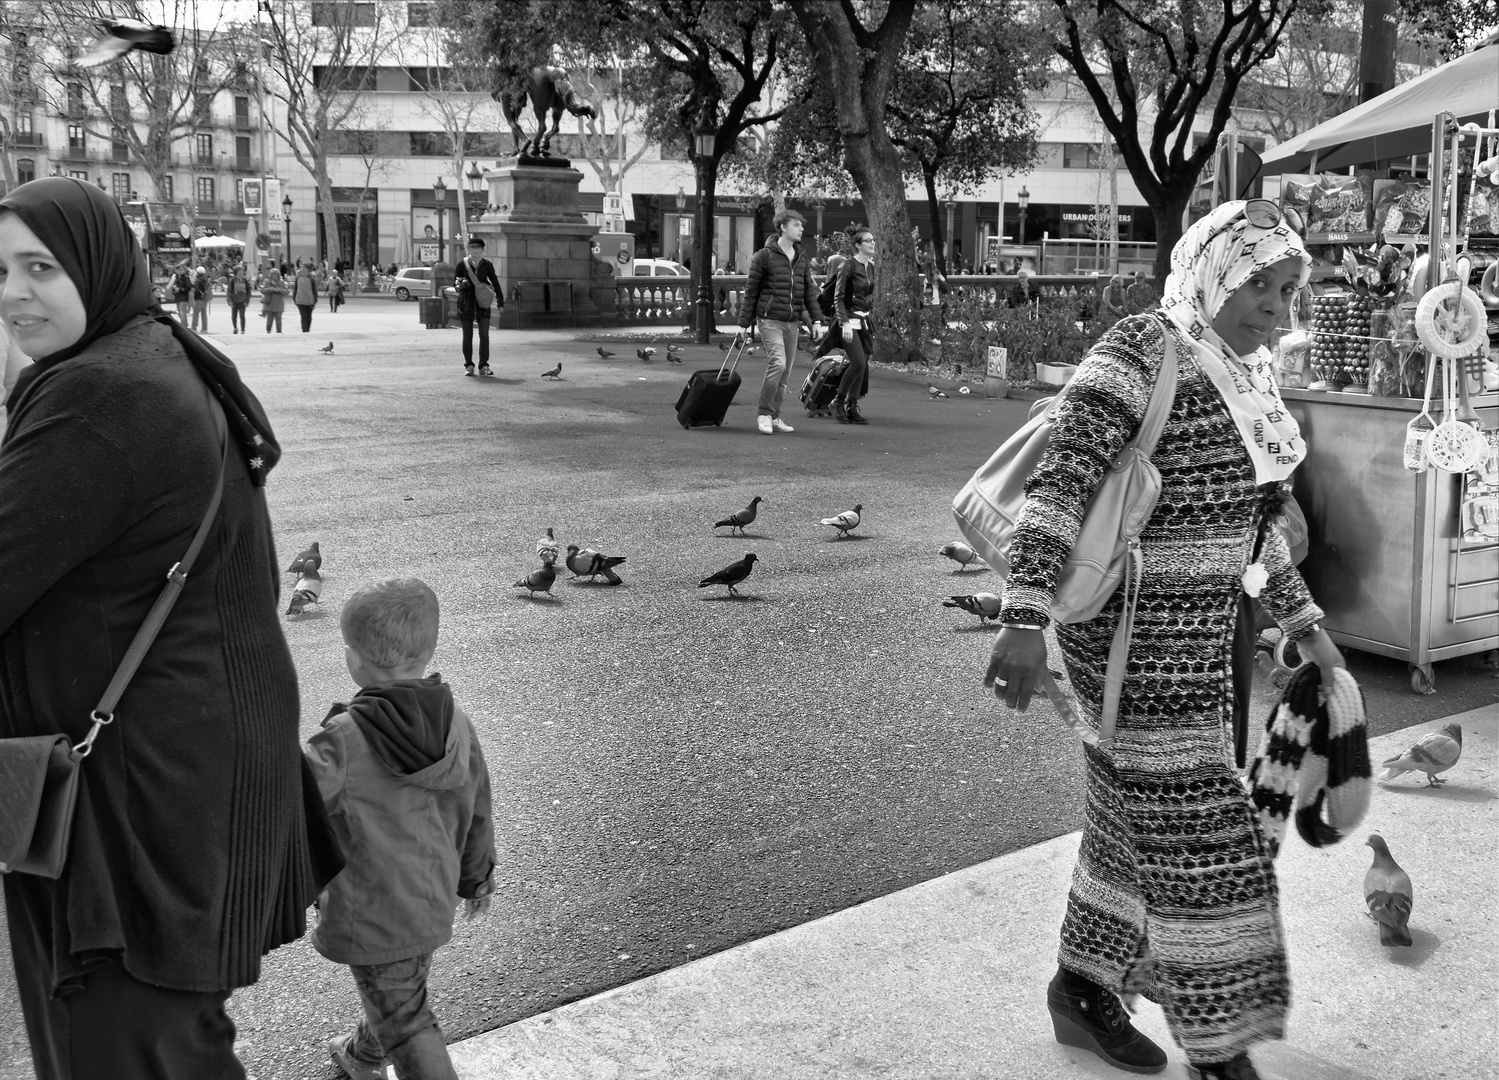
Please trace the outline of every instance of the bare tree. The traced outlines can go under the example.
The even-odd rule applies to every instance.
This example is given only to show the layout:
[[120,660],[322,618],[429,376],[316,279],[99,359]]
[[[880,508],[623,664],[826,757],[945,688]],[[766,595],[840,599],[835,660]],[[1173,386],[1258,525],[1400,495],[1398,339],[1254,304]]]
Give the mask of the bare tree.
[[492,95],[494,76],[491,66],[484,61],[472,38],[445,26],[427,26],[419,35],[408,35],[407,42],[419,42],[427,66],[411,71],[423,94],[419,109],[446,139],[456,190],[462,191],[468,162],[471,157],[492,156],[502,152],[497,133],[501,126],[498,106]]
[[314,180],[325,223],[324,236],[329,263],[343,258],[332,198],[329,158],[340,144],[339,136],[364,106],[363,95],[374,88],[376,67],[391,49],[400,28],[395,21],[396,6],[387,2],[359,3],[352,0],[282,0],[271,8],[266,34],[267,91],[285,105],[285,127],[276,132]]
[[645,138],[638,138],[632,153],[624,139],[624,132],[628,127],[638,130],[644,111],[638,100],[622,93],[623,67],[621,63],[592,59],[584,50],[563,46],[559,50],[559,59],[567,69],[574,89],[593,110],[594,117],[577,117],[579,146],[605,191],[622,190],[623,178],[652,145]]
[[383,180],[389,176],[394,162],[392,156],[386,153],[381,134],[390,124],[390,114],[386,111],[361,112],[357,119],[358,126],[351,134],[355,142],[352,149],[357,156],[363,171],[362,182],[356,205],[354,229],[354,256],[351,260],[356,277],[363,263],[366,270],[367,282],[372,285],[373,266],[364,262],[364,207],[374,186],[373,181],[378,178]]

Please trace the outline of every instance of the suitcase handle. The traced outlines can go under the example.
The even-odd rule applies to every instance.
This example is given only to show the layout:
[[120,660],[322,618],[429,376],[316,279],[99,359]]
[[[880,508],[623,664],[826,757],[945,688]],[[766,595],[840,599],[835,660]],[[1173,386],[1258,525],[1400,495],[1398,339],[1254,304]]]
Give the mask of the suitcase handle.
[[[728,367],[728,376],[733,374],[749,340],[750,331],[741,330],[736,334],[735,341],[726,352],[724,359],[721,364],[717,378],[719,382],[725,381],[725,367]],[[732,358],[732,365],[729,363]]]

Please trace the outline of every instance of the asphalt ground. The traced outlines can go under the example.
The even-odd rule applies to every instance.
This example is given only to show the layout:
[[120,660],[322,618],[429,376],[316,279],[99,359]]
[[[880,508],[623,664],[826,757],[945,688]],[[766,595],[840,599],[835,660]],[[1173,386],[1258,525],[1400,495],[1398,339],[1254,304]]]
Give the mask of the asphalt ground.
[[[358,298],[335,316],[319,310],[311,334],[219,336],[269,410],[285,452],[268,488],[282,562],[315,538],[324,549],[324,605],[285,627],[301,678],[304,737],[350,691],[337,625],[341,596],[372,577],[414,573],[432,584],[444,606],[435,664],[477,725],[491,770],[499,857],[496,903],[485,918],[459,926],[434,963],[433,1004],[450,1041],[473,1035],[1079,828],[1081,760],[1072,739],[1044,702],[1022,716],[1000,710],[979,683],[992,631],[940,598],[995,587],[988,571],[957,572],[935,549],[954,536],[949,501],[970,472],[1022,421],[1030,403],[959,395],[928,401],[924,372],[876,371],[862,429],[785,410],[796,434],[764,437],[753,426],[762,355],[748,358],[725,428],[683,431],[671,411],[689,371],[721,361],[717,347],[689,347],[682,365],[636,359],[634,342],[606,342],[611,359],[565,332],[495,332],[492,379],[462,376],[457,331],[421,329],[414,304]],[[323,1046],[360,1014],[350,976],[301,941],[269,955],[260,984],[234,995],[241,1058],[258,1079],[334,1076]],[[1474,658],[1438,663],[1436,696],[1411,695],[1404,663],[1353,653],[1350,666],[1366,692],[1373,735],[1492,702],[1496,683]],[[534,541],[550,525],[559,540],[628,556],[618,588],[559,579],[552,597],[532,599],[510,584],[535,566]],[[30,1074],[6,955],[0,969],[0,1080]],[[739,599],[696,582],[751,550],[760,558]],[[758,493],[766,503],[744,539],[710,527]],[[841,541],[816,521],[862,502],[864,525]],[[1260,684],[1254,715],[1268,713],[1272,690]],[[538,377],[562,359],[560,383]]]

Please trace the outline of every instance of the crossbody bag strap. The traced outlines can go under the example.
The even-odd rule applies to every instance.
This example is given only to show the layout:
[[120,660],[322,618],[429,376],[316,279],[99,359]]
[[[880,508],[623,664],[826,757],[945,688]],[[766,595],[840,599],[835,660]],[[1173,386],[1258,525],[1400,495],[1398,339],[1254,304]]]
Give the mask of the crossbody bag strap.
[[210,399],[211,410],[221,441],[221,464],[213,494],[206,512],[184,556],[169,570],[166,584],[132,641],[91,716],[92,726],[82,742],[73,748],[79,758],[88,756],[100,729],[114,720],[113,711],[180,595],[190,571],[204,543],[221,505],[229,447],[227,427],[222,408]]

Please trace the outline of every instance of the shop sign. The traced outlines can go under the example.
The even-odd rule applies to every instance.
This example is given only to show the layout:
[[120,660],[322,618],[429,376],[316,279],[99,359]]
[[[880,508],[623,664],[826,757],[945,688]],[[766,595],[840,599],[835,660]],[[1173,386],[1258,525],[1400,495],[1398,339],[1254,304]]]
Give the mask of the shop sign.
[[246,214],[258,214],[261,209],[261,182],[257,180],[246,180],[242,187],[242,203]]
[[281,182],[278,178],[266,178],[265,183],[265,200],[266,206],[279,208],[282,197]]
[[1007,374],[1007,346],[987,346],[986,376],[1003,379]]
[[[1102,219],[1107,217],[1107,213],[1064,211],[1062,216],[1063,221],[1088,224],[1093,222],[1095,218]],[[1116,216],[1116,221],[1120,224],[1131,224],[1131,212],[1121,211]]]
[[422,263],[437,263],[439,256],[439,246],[435,244],[422,244],[418,246],[418,261]]

